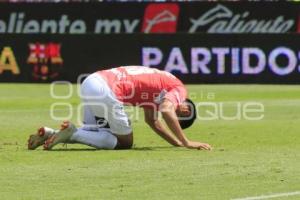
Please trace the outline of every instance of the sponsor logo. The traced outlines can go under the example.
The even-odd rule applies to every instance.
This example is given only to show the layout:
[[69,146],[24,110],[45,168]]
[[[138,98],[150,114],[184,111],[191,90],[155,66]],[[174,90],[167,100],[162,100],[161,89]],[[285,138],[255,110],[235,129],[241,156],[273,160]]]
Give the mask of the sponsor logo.
[[16,75],[20,74],[20,70],[17,63],[15,56],[11,48],[12,47],[4,47],[0,54],[0,74],[3,74],[4,71],[9,71],[13,74]]
[[40,43],[30,43],[29,46],[30,53],[28,59],[27,58],[27,63],[33,66],[33,68],[32,75],[35,80],[46,80],[53,79],[58,77],[62,67],[63,61],[63,60],[60,53],[61,45],[62,44],[54,43],[48,43],[44,44]]
[[[0,17],[0,33],[39,34],[84,34],[88,33],[99,34],[124,33],[132,33],[140,31],[146,33],[172,33],[176,32],[180,7],[175,3],[151,3],[145,8],[143,20],[139,19],[139,14],[136,14],[137,18],[132,17],[124,18],[113,18],[109,17],[97,18],[98,15],[90,15],[89,18],[78,18],[68,14],[62,13],[54,18],[36,18],[25,12],[12,12],[6,17]],[[284,16],[276,13],[274,17],[263,19],[256,17],[256,13],[252,13],[246,10],[239,13],[221,4],[212,4],[215,6],[201,14],[198,18],[189,18],[189,10],[186,10],[185,14],[182,19],[184,23],[189,23],[183,20],[189,19],[191,24],[188,30],[183,30],[191,33],[207,31],[209,33],[284,33],[289,32],[296,22],[296,19],[288,19]],[[201,6],[196,4],[196,8]],[[190,11],[195,12],[192,8]]]
[[142,32],[147,33],[172,33],[176,32],[177,23],[179,12],[179,8],[177,4],[171,3],[166,3],[162,4],[152,4],[148,5],[145,11],[142,29]]
[[[32,18],[25,12],[11,12],[6,19],[0,19],[0,33],[6,33],[13,34],[11,33],[26,34],[84,34],[88,33],[101,34],[124,33],[130,33],[139,32],[139,28],[141,23],[141,19],[135,18],[131,19],[127,18],[118,19],[114,18],[100,18],[96,19],[92,22],[85,19],[73,19],[73,17],[63,13],[56,18],[38,19]],[[168,3],[156,4],[154,3],[147,6],[144,12],[143,23],[141,28],[141,32],[148,33],[174,33],[176,30],[179,12],[179,6],[174,3]]]
[[189,33],[194,33],[198,31],[203,27],[208,27],[207,30],[208,33],[285,33],[291,30],[295,22],[294,20],[290,19],[285,19],[283,15],[279,15],[275,18],[271,19],[263,19],[251,18],[249,17],[251,13],[248,11],[241,13],[235,13],[224,5],[219,4],[214,7],[206,12],[197,19],[191,18],[189,19],[192,24],[189,30]]

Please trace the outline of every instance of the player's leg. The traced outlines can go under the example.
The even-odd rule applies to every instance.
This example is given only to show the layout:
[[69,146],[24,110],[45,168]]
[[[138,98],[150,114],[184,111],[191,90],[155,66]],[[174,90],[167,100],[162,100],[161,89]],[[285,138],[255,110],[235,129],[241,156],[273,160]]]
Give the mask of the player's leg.
[[116,137],[117,136],[112,135],[110,131],[106,129],[99,129],[96,131],[90,131],[83,128],[78,128],[76,132],[74,133],[70,139],[73,143],[74,142],[86,145],[93,147],[97,149],[109,149],[111,150],[116,148],[118,141]]
[[116,136],[112,135],[109,129],[101,128],[98,127],[97,120],[92,112],[90,107],[89,107],[86,102],[83,107],[83,127],[79,128],[78,129],[72,136],[70,139],[73,143],[74,142],[87,145],[99,149],[113,149],[115,148],[117,144],[117,140]]
[[93,113],[88,105],[88,102],[82,100],[83,106],[83,124],[82,128],[85,130],[90,131],[98,131],[99,127],[97,123],[97,121]]
[[54,134],[45,141],[44,146],[44,150],[48,150],[52,149],[55,145],[62,143],[78,143],[83,144],[99,149],[115,149],[117,145],[118,141],[117,137],[112,134],[111,133],[108,129],[100,129],[102,128],[95,130],[88,130],[87,131],[85,127],[78,128],[78,129],[71,123],[67,121],[66,121],[62,124],[62,128],[58,132]]
[[129,149],[132,147],[133,143],[133,133],[130,122],[126,113],[124,109],[124,107],[122,103],[116,99],[112,91],[108,91],[107,94],[106,98],[104,100],[105,104],[101,105],[93,104],[89,105],[90,109],[95,117],[98,119],[97,124],[102,127],[109,128],[110,132],[115,136],[116,136],[118,141],[116,149]]
[[[105,134],[110,134],[113,137],[106,137],[103,136],[104,143],[106,142],[111,144],[115,144],[109,141],[105,141],[104,138],[110,139],[111,141],[114,137],[117,142],[116,149],[128,149],[132,147],[133,141],[133,136],[131,127],[127,116],[122,105],[116,106],[122,109],[115,109],[110,107],[110,106],[98,104],[94,103],[95,104],[86,105],[83,107],[87,110],[84,111],[85,115],[84,119],[85,125],[81,128],[82,132],[77,132],[77,136],[72,140],[88,145],[95,142],[91,141],[94,137],[99,141],[101,136],[93,134],[93,132]],[[95,130],[95,124],[97,124],[99,131]],[[88,136],[87,133],[91,133],[91,136]],[[115,149],[111,147],[110,149]],[[99,137],[98,139],[95,137]],[[99,148],[99,146],[96,147]]]
[[116,136],[118,140],[117,149],[127,149],[132,147],[133,142],[133,138],[132,129],[130,125],[128,117],[125,112],[123,104],[119,101],[118,101],[113,92],[106,83],[101,77],[97,75],[83,82],[81,89],[86,108],[86,110],[91,112],[90,116],[95,116],[97,125],[103,128],[107,128]]
[[[115,101],[114,104],[109,107],[108,112],[106,118],[109,125],[110,130],[112,134],[116,136],[118,140],[118,143],[116,149],[129,149],[132,147],[133,143],[133,131],[130,122],[127,115],[121,102]],[[97,115],[97,108],[96,108],[92,111]]]
[[[81,129],[74,129],[72,124],[62,125],[66,127],[46,141],[44,147],[46,149],[50,149],[58,143],[66,143],[67,141],[76,142],[98,148],[115,149],[127,149],[132,147],[133,139],[132,130],[127,116],[125,112],[122,103],[117,100],[111,90],[107,85],[106,82],[97,76],[91,74],[83,83],[81,87],[81,93],[83,102],[85,103],[84,108],[85,118],[84,116],[85,126]],[[99,126],[109,128],[110,131],[104,131],[104,129],[98,129],[102,131],[97,131],[95,128],[89,129],[96,124]]]
[[116,149],[128,149],[132,148],[133,142],[133,133],[131,133],[127,135],[115,135],[117,138],[118,143],[117,144],[115,148]]
[[104,115],[106,108],[105,104],[101,103],[105,94],[106,90],[102,88],[103,84],[95,75],[88,76],[84,81],[81,86],[81,95],[84,111],[84,125],[82,128],[76,129],[74,127],[71,123],[63,123],[61,131],[54,135],[45,142],[44,149],[48,150],[53,148],[56,144],[70,142],[75,143],[79,143],[84,144],[98,148],[110,149],[114,149],[117,143],[117,138],[108,131],[100,130],[97,126],[97,122],[94,114],[91,109],[92,109],[91,105],[97,107],[100,116]]

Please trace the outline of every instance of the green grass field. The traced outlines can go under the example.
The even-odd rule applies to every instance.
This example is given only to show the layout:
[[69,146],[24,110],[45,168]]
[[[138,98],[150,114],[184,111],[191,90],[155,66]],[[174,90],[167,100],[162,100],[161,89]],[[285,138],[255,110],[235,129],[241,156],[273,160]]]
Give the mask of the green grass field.
[[[211,152],[172,147],[153,133],[141,119],[133,121],[135,142],[133,150],[111,151],[97,150],[81,145],[58,146],[52,151],[44,151],[40,148],[34,151],[29,151],[26,146],[28,135],[36,131],[39,126],[45,125],[58,128],[60,122],[52,120],[48,111],[53,102],[70,102],[74,110],[73,122],[77,120],[76,109],[80,101],[75,92],[70,99],[54,99],[50,97],[50,85],[20,84],[0,84],[0,199],[48,200],[58,199],[62,200],[129,199],[187,199],[222,200],[289,192],[300,191],[300,86],[252,85],[188,85],[189,91],[196,94],[194,99],[199,102],[209,101],[216,102],[226,102],[224,112],[227,116],[234,114],[236,109],[233,102],[261,102],[264,106],[264,118],[258,121],[217,119],[208,121],[198,120],[193,127],[186,130],[188,138],[210,143],[215,149]],[[56,93],[62,94],[67,93],[65,86],[56,87]],[[67,111],[62,107],[55,112],[59,116],[65,115]],[[276,199],[300,199],[300,194],[288,197],[282,197]],[[206,97],[213,94],[214,98],[208,100]]]

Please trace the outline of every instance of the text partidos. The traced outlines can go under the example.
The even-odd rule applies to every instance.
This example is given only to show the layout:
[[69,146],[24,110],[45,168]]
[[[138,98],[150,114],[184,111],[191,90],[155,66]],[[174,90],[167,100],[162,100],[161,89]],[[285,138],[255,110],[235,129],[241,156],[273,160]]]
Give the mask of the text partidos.
[[216,47],[210,48],[198,47],[192,48],[188,51],[184,51],[177,47],[171,48],[169,52],[163,52],[159,47],[144,47],[142,50],[142,64],[146,66],[164,66],[164,70],[171,72],[173,71],[177,71],[183,74],[239,74],[252,75],[259,74],[268,69],[274,74],[283,76],[291,73],[300,68],[299,63],[299,52],[295,52],[291,49],[286,47],[277,47],[267,52],[257,47],[246,47],[242,48],[234,47]]

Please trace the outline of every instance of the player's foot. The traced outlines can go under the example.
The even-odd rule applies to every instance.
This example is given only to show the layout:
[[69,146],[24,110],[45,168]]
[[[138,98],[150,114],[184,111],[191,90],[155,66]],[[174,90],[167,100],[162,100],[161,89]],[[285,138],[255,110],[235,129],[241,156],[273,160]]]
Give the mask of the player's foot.
[[60,131],[59,131],[51,136],[51,137],[46,140],[44,144],[44,150],[49,150],[53,148],[56,145],[60,143],[68,143],[70,139],[73,134],[73,133],[77,131],[77,129],[72,123],[68,121],[64,121],[61,127]]
[[40,146],[44,144],[44,143],[49,137],[55,133],[55,130],[51,128],[47,127],[42,127],[38,129],[36,134],[30,135],[28,141],[28,148],[29,150],[33,150]]

